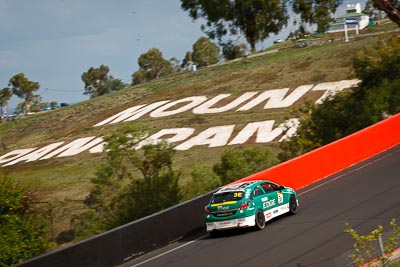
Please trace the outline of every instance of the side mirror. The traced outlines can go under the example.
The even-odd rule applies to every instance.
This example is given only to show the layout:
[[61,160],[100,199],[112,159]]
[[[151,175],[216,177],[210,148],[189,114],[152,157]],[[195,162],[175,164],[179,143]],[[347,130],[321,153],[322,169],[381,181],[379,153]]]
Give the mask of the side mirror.
[[280,191],[284,190],[286,188],[283,186],[279,186],[278,190],[279,188],[279,192]]

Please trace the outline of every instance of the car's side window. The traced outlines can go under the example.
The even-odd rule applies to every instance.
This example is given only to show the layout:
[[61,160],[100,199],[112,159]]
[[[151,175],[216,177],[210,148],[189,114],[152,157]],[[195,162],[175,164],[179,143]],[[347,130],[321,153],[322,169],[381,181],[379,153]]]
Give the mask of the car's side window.
[[276,190],[276,186],[274,184],[266,183],[262,183],[261,185],[265,191],[266,193],[270,193]]
[[254,197],[257,196],[264,194],[264,193],[261,188],[257,187],[253,190],[252,196]]

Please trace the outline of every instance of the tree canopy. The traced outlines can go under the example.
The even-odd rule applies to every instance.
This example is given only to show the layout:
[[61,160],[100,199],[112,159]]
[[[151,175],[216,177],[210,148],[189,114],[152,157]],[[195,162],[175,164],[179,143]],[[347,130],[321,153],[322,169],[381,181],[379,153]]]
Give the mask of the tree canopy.
[[0,111],[1,109],[0,115],[7,113],[7,108],[8,102],[11,98],[12,97],[12,93],[11,89],[6,87],[0,90]]
[[205,37],[200,37],[193,45],[193,49],[192,58],[193,62],[200,67],[205,66],[211,65],[217,63],[219,60],[219,54],[220,50],[218,46],[212,42],[211,42],[209,38]]
[[194,19],[204,18],[207,21],[205,25],[202,25],[202,30],[206,32],[211,39],[217,38],[221,41],[224,36],[228,34],[236,35],[242,33],[254,51],[256,43],[267,38],[270,33],[278,33],[287,22],[288,18],[284,3],[278,1],[256,0],[258,1],[240,0],[194,0],[181,0],[181,6],[183,10],[188,11],[190,16]]
[[14,94],[20,98],[24,99],[23,105],[23,109],[25,113],[29,112],[32,104],[33,102],[37,97],[38,96],[33,93],[38,90],[40,87],[39,83],[31,81],[27,78],[25,76],[23,73],[20,73],[15,75],[9,80],[9,84],[12,88],[12,90],[13,94]]
[[261,149],[257,147],[249,147],[245,149],[228,149],[224,151],[221,155],[221,162],[214,165],[213,168],[214,172],[220,177],[222,184],[226,184],[247,176],[270,167],[277,164],[278,162],[272,152],[268,149]]
[[48,228],[46,223],[39,217],[33,213],[30,205],[30,198],[28,193],[11,179],[0,175],[0,252],[0,266],[9,266],[29,259],[45,252],[49,246],[48,237]]
[[138,60],[138,64],[140,68],[139,70],[132,74],[132,84],[139,84],[143,82],[152,80],[160,78],[164,76],[171,75],[173,72],[173,68],[170,61],[166,60],[163,56],[160,50],[156,48],[151,48],[145,53],[141,54]]
[[90,67],[87,72],[84,72],[81,77],[85,84],[85,88],[84,95],[90,95],[90,98],[94,98],[111,92],[120,90],[125,88],[125,84],[119,79],[114,79],[112,75],[109,75],[109,67],[105,65],[101,65],[99,68]]
[[164,142],[152,145],[143,145],[140,150],[135,149],[141,139],[146,133],[142,128],[134,126],[127,126],[105,137],[107,157],[104,163],[97,168],[96,177],[92,181],[95,185],[86,202],[89,208],[81,217],[75,228],[76,234],[85,237],[103,230],[112,228],[156,212],[178,203],[182,199],[178,183],[179,174],[172,169],[174,151],[170,145]]
[[231,41],[228,41],[222,45],[222,53],[225,59],[230,60],[232,60],[238,58],[245,57],[247,48],[245,44],[243,43],[239,44],[235,44]]

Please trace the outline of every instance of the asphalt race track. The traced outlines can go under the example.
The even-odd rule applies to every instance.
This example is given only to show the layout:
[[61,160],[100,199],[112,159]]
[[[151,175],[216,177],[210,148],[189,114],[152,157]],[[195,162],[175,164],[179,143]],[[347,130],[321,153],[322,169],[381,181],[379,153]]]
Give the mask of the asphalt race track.
[[230,231],[219,237],[211,237],[206,232],[200,233],[197,237],[172,244],[164,248],[143,256],[121,266],[172,266],[176,267],[235,266],[303,266],[346,266],[347,256],[352,248],[352,239],[344,230],[346,221],[361,234],[369,232],[379,224],[384,225],[384,231],[390,230],[389,222],[393,217],[400,224],[400,145],[319,182],[298,191],[300,202],[300,209],[298,214],[293,216],[284,216],[267,223],[266,228],[261,231],[246,229]]

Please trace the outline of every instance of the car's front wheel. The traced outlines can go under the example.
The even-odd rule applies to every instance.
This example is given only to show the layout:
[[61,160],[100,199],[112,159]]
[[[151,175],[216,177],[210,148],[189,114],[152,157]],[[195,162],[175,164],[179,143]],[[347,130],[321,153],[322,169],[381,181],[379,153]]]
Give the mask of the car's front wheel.
[[261,210],[257,210],[256,214],[255,215],[255,225],[256,229],[261,230],[265,228],[265,218],[264,214]]
[[289,213],[292,215],[296,214],[298,211],[298,205],[296,200],[294,196],[295,195],[291,195],[290,197],[289,204]]

